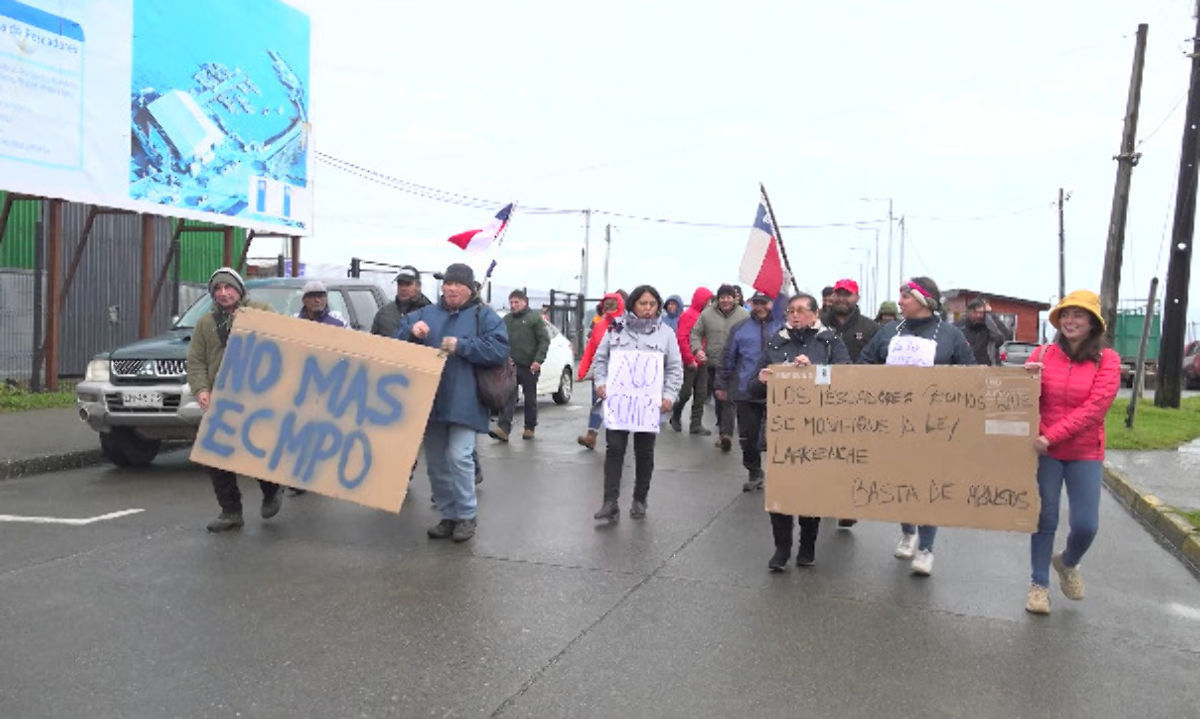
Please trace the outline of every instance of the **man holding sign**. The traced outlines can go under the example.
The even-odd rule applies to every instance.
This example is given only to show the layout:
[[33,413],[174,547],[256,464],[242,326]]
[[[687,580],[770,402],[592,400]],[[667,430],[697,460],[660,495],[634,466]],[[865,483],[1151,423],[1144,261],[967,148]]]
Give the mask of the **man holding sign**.
[[[187,366],[187,376],[190,389],[204,411],[208,412],[211,393],[222,362],[235,316],[242,307],[249,307],[271,311],[269,306],[248,301],[243,278],[231,267],[221,267],[211,274],[208,287],[213,303],[211,311],[198,319],[190,342]],[[237,473],[210,466],[208,470],[221,510],[220,515],[206,525],[209,532],[221,532],[239,528],[244,525],[240,493],[237,483]],[[280,485],[259,480],[263,496],[260,514],[265,519],[275,516],[281,507]]]
[[675,335],[661,318],[662,299],[657,290],[648,284],[633,289],[629,296],[631,311],[620,321],[612,322],[600,343],[593,362],[595,392],[604,402],[605,423],[607,428],[603,504],[593,518],[615,521],[619,514],[618,502],[624,456],[631,431],[634,435],[635,481],[630,518],[645,518],[648,492],[654,465],[654,449],[662,414],[671,411],[682,385],[683,369],[679,347]]

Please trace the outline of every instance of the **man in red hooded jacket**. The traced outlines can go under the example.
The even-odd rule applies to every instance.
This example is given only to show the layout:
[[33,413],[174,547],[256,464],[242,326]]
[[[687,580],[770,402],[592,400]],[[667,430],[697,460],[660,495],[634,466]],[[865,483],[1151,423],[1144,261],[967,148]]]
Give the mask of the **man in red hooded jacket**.
[[702,426],[704,407],[708,392],[708,374],[706,369],[697,359],[691,350],[690,334],[701,312],[705,309],[714,293],[704,287],[697,287],[693,294],[691,304],[680,316],[676,333],[684,368],[684,381],[678,399],[672,411],[670,426],[677,432],[682,431],[681,421],[683,408],[689,398],[693,398],[689,433],[703,435],[711,435],[711,431]]

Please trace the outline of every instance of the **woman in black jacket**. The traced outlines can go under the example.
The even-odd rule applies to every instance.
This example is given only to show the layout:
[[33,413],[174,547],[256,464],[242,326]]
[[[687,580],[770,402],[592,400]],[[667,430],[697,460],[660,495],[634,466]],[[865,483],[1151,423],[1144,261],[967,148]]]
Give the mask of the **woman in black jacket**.
[[[810,365],[851,363],[850,356],[842,340],[831,330],[824,327],[819,320],[819,305],[813,296],[801,293],[790,298],[787,305],[785,326],[768,340],[756,372],[749,382],[748,389],[751,396],[766,398],[766,385],[771,375],[770,365],[789,364],[802,367]],[[767,564],[771,572],[783,571],[791,555],[793,515],[771,512],[770,517],[776,550]],[[815,543],[819,528],[820,517],[799,516],[800,537],[796,561],[797,566],[811,566],[815,560]]]

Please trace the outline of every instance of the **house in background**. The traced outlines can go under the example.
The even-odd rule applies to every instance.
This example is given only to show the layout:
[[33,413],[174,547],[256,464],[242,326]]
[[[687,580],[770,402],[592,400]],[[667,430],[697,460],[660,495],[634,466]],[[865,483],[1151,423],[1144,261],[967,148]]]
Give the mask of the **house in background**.
[[1041,342],[1041,330],[1040,313],[1049,310],[1051,305],[1047,303],[1012,297],[1000,294],[962,288],[943,291],[943,304],[948,317],[956,321],[964,317],[967,311],[967,305],[974,299],[980,297],[987,298],[992,308],[993,314],[1006,323],[1013,331],[1013,340],[1034,343]]

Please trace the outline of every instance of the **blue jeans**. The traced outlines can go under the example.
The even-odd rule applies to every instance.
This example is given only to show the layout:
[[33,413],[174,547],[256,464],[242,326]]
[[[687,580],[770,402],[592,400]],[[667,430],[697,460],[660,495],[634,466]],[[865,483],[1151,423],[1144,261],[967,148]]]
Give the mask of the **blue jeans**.
[[596,394],[594,380],[593,382],[591,396],[591,406],[588,419],[588,430],[598,431],[602,425],[603,417],[603,402]]
[[930,525],[920,525],[919,527],[911,524],[903,523],[901,525],[902,532],[907,535],[918,534],[918,550],[923,550],[932,551],[934,544],[938,527]]
[[1031,582],[1044,587],[1049,585],[1049,575],[1056,531],[1060,514],[1061,491],[1065,482],[1069,503],[1069,531],[1063,556],[1063,563],[1071,568],[1078,564],[1096,536],[1099,522],[1099,507],[1102,479],[1102,462],[1097,460],[1060,461],[1044,455],[1038,458],[1037,477],[1041,506],[1037,532],[1031,536]]
[[429,421],[424,436],[424,444],[431,490],[435,505],[443,518],[453,520],[472,519],[476,517],[475,464],[473,457],[475,449],[476,431],[468,426]]

